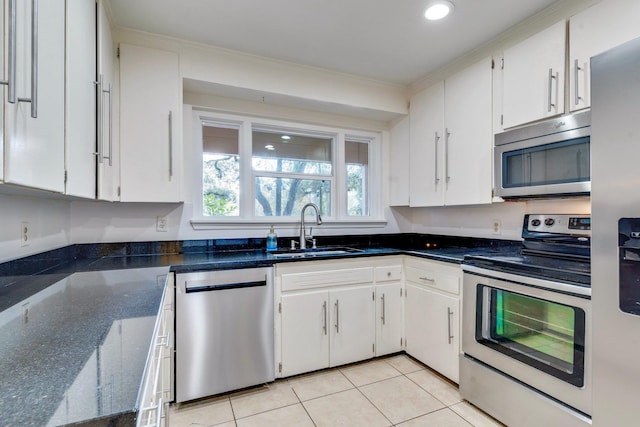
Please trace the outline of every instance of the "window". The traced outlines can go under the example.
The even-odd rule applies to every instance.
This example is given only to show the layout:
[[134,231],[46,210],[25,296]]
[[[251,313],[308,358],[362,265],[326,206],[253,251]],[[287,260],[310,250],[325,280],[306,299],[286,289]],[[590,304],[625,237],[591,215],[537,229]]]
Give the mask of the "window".
[[346,140],[345,145],[346,179],[347,185],[347,214],[350,216],[364,216],[368,215],[367,191],[369,155],[369,144],[365,142]]
[[325,222],[338,221],[376,221],[380,220],[379,194],[380,182],[371,180],[370,170],[379,164],[380,135],[372,132],[355,132],[314,125],[305,125],[224,115],[212,115],[196,112],[197,137],[202,148],[201,211],[202,221],[229,222],[282,223],[298,221],[302,207],[310,202],[318,206]]
[[294,135],[288,133],[253,130],[252,135],[252,164],[255,180],[255,216],[286,216],[299,215],[303,206],[310,202],[315,203],[320,209],[321,216],[331,216],[331,191],[333,176],[332,151],[333,137]]
[[202,183],[203,205],[203,216],[239,216],[240,189],[239,144],[239,133],[237,128],[222,127],[211,124],[203,123],[202,129],[203,147],[203,179]]

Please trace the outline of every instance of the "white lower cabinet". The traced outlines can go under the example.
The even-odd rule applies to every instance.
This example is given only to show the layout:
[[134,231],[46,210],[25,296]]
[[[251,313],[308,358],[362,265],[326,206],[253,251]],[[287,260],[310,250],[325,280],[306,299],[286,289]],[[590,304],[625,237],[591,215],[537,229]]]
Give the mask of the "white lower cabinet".
[[405,318],[406,352],[435,370],[457,383],[459,376],[458,360],[460,349],[460,291],[461,271],[458,266],[451,266],[435,261],[422,260],[408,257],[405,261],[406,296],[405,307]]
[[333,366],[342,365],[370,358],[374,356],[373,319],[373,285],[365,285],[327,291],[314,291],[282,296],[282,355],[281,360],[283,377]]
[[174,400],[173,387],[173,377],[175,358],[174,351],[175,347],[174,334],[174,311],[175,277],[174,273],[168,273],[166,280],[165,288],[155,326],[152,345],[148,357],[138,403],[139,407],[136,419],[136,427],[159,426],[169,425],[168,421],[168,404]]
[[299,262],[276,265],[276,346],[277,376],[284,377],[346,364],[403,351],[454,381],[458,383],[458,358],[460,350],[460,295],[462,272],[458,265],[409,256],[391,256],[362,259]]
[[374,312],[373,297],[373,285],[368,285],[344,289],[334,290],[329,291],[330,311],[329,317],[330,321],[330,351],[329,358],[330,366],[338,366],[370,358],[374,356],[373,316]]
[[283,295],[281,299],[281,344],[282,352],[280,365],[283,376],[287,376],[329,367],[328,303],[328,291],[317,291],[290,295]]
[[375,325],[376,334],[375,345],[375,350],[376,356],[380,356],[393,353],[399,352],[403,350],[404,317],[404,288],[401,278],[402,267],[400,263],[388,266],[380,266],[375,268],[375,290],[376,302]]
[[345,260],[300,262],[276,266],[276,321],[276,347],[277,375],[284,377],[334,366],[343,365],[402,350],[404,318],[402,294],[403,290],[401,257],[387,257]]

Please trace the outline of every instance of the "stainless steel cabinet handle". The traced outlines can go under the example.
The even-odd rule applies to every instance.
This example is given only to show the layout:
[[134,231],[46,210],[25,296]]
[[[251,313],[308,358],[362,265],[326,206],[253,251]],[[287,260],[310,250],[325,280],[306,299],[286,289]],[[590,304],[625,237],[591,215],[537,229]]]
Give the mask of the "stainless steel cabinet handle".
[[31,118],[37,118],[38,90],[38,14],[38,5],[37,0],[32,0],[31,19],[32,30],[31,39],[31,98],[18,98],[18,102],[27,102],[31,103]]
[[335,309],[336,319],[335,325],[336,333],[339,333],[339,300],[336,300],[336,301],[334,305]]
[[419,277],[420,280],[428,281],[433,282],[435,281],[435,279],[424,276],[423,277]]
[[440,135],[439,137],[437,130],[435,133],[434,149],[435,153],[434,162],[435,178],[435,182],[436,186],[438,184],[440,180],[438,172],[438,143],[440,139]]
[[548,83],[548,97],[549,95],[548,102],[548,112],[551,112],[553,106],[554,107],[556,106],[555,105],[552,101],[552,84],[553,80],[557,77],[553,74],[553,72],[552,68],[549,68]]
[[449,174],[449,138],[451,134],[448,129],[447,127],[445,130],[445,172],[446,180],[447,184],[450,181],[451,177]]
[[98,98],[97,107],[97,137],[98,141],[97,146],[97,151],[98,161],[101,165],[104,161],[104,136],[103,113],[104,94],[103,87],[103,76],[104,75],[100,74],[97,81],[95,82],[96,86],[96,90]]
[[448,311],[447,315],[448,327],[448,343],[451,344],[454,337],[452,334],[452,324],[451,320],[453,313],[453,311],[449,308],[451,307],[447,307],[447,311]]
[[325,300],[323,303],[323,331],[324,335],[327,335],[327,303]]
[[113,98],[112,85],[110,82],[107,91],[106,91],[109,95],[109,121],[108,125],[109,133],[109,138],[108,142],[109,152],[108,161],[109,159],[109,166],[112,166],[113,145],[113,141],[112,137],[113,133]]
[[169,111],[168,120],[168,130],[169,136],[168,140],[169,152],[169,177],[172,178],[173,176],[173,165],[172,144],[173,144],[172,137],[172,111]]
[[[103,75],[101,73],[97,82],[96,82],[99,98],[97,115],[98,115],[97,125],[98,133],[98,159],[99,163],[103,163],[105,158],[109,160],[109,166],[112,166],[112,152],[113,148],[112,141],[112,111],[113,107],[112,98],[112,86],[109,82],[108,89],[104,89]],[[109,117],[108,125],[109,135],[109,145],[108,156],[104,154],[104,133],[105,129],[104,120],[104,95],[105,93],[109,95],[109,111],[108,109]]]
[[0,80],[0,84],[8,86],[8,103],[16,103],[16,90],[15,86],[16,68],[16,22],[17,24],[16,15],[16,0],[10,0],[8,8],[8,59],[7,80]]
[[579,65],[579,60],[575,58],[574,67],[574,102],[576,106],[579,105],[579,102],[581,98],[579,95],[579,73],[582,69]]
[[383,293],[381,297],[382,309],[382,316],[381,314],[382,325],[385,325],[386,321],[385,304],[385,296]]

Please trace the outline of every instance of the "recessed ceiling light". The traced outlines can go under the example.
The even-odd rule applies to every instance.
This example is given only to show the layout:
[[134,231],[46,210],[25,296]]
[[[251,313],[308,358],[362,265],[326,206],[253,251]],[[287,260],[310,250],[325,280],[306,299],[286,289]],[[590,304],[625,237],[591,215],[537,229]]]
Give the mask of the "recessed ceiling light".
[[290,140],[291,138],[290,136],[286,135],[282,135],[281,138],[283,140]]
[[270,150],[275,150],[275,147],[272,145],[265,145],[265,149]]
[[430,3],[427,8],[424,15],[426,19],[431,20],[438,20],[442,19],[454,11],[454,5],[450,1],[442,0],[438,0]]

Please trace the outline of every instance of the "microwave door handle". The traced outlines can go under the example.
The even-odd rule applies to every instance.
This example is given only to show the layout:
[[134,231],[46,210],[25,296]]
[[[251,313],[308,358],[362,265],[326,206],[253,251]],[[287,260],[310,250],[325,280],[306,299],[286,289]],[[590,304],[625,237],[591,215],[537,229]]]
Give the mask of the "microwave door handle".
[[523,176],[522,177],[522,181],[523,185],[527,185],[530,184],[531,180],[531,154],[527,152],[526,151],[523,155],[523,163],[522,172]]

